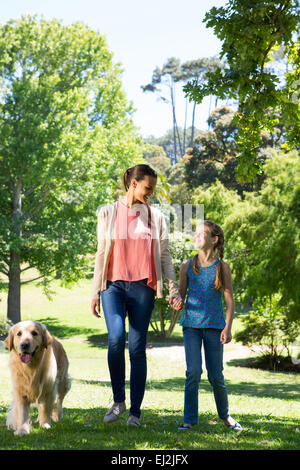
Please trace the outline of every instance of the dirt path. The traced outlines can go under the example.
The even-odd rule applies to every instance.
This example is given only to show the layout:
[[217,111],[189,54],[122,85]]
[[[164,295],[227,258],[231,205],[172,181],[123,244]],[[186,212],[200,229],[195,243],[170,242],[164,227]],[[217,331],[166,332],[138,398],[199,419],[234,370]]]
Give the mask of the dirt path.
[[[171,344],[167,345],[164,343],[149,343],[147,346],[147,353],[156,356],[163,356],[167,354],[171,354],[173,358],[176,358],[176,360],[183,361],[185,360],[185,353],[183,344]],[[228,362],[233,359],[238,359],[250,357],[254,355],[258,351],[254,351],[247,347],[236,343],[229,343],[224,346],[224,363]]]

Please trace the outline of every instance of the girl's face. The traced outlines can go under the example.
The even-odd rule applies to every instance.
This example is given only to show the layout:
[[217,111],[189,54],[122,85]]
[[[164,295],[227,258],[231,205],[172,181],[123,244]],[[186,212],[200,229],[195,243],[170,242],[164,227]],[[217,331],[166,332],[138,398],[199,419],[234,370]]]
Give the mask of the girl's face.
[[147,202],[149,198],[153,193],[157,182],[157,178],[153,177],[154,176],[145,175],[143,180],[139,181],[133,178],[130,184],[130,187],[132,187],[134,191],[134,199],[142,203],[147,203]]
[[194,245],[196,249],[200,249],[204,248],[208,249],[210,248],[214,248],[218,240],[218,236],[212,236],[209,227],[204,224],[202,224],[197,227],[195,236],[194,237]]

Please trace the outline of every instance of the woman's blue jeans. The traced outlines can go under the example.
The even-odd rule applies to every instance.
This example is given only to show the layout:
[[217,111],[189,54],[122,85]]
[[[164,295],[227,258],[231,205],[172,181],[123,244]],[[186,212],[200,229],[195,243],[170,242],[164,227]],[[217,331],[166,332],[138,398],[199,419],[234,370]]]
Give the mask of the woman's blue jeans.
[[183,327],[183,331],[186,360],[186,376],[184,402],[184,422],[191,424],[198,424],[198,390],[202,372],[202,344],[203,344],[205,356],[205,362],[209,381],[212,386],[219,418],[224,419],[229,416],[228,405],[228,399],[226,387],[223,374],[223,345],[220,341],[220,335],[222,330],[211,328],[197,328]]
[[128,343],[130,362],[131,366],[130,377],[130,394],[131,406],[129,414],[139,418],[141,414],[140,408],[144,396],[147,372],[146,349],[147,334],[155,299],[155,291],[147,285],[147,280],[133,281],[126,281],[118,280],[116,281],[107,281],[107,289],[101,292],[101,300],[108,332],[108,364],[110,373],[114,402],[121,402],[125,401],[125,342],[126,338],[125,325],[125,319],[127,312],[129,322]]

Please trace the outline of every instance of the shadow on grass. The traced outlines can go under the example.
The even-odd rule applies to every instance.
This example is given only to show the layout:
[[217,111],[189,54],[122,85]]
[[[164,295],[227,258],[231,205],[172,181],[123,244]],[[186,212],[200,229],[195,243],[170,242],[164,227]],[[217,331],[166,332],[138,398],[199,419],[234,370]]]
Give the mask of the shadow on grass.
[[298,374],[300,373],[300,366],[293,364],[291,358],[283,357],[279,359],[276,365],[275,369],[271,367],[268,356],[261,354],[257,356],[245,358],[233,359],[227,362],[227,365],[237,367],[243,367],[254,368],[267,371],[274,372],[278,372]]
[[48,318],[37,319],[37,321],[41,321],[49,330],[52,335],[59,339],[71,339],[79,335],[85,337],[87,341],[96,346],[99,347],[107,345],[107,333],[101,334],[95,334],[95,328],[87,328],[80,326],[70,326],[60,323],[58,319],[51,317],[46,317]]
[[[281,417],[273,417],[261,414],[242,414],[234,416],[243,424],[244,432],[237,434],[225,427],[221,420],[213,420],[214,416],[209,413],[199,413],[199,424],[189,431],[183,432],[178,431],[178,426],[182,421],[182,410],[144,410],[141,419],[142,424],[140,428],[128,427],[126,423],[128,414],[124,413],[118,422],[108,425],[103,423],[103,416],[107,410],[103,408],[86,409],[74,408],[65,408],[63,420],[59,423],[53,423],[50,430],[40,429],[37,423],[33,423],[31,434],[21,437],[15,437],[12,431],[6,429],[5,422],[6,407],[0,407],[1,449],[62,450],[86,450],[99,449],[103,450],[158,449],[180,449],[191,450],[217,449],[222,450],[235,449],[299,449],[300,443],[299,421],[293,418]],[[37,418],[35,409],[32,414],[32,419]]]
[[[229,379],[225,379],[228,394],[234,395],[253,396],[259,397],[278,398],[284,400],[296,400],[300,399],[300,392],[298,384],[285,384],[281,383],[277,384],[272,384],[268,383],[264,384],[252,382],[247,382],[231,383]],[[184,390],[185,382],[185,377],[177,377],[179,378],[162,379],[158,381],[148,381],[148,388],[150,389],[179,391]],[[199,387],[199,392],[204,391],[202,392],[208,393],[212,392],[212,387],[207,379],[201,379]]]
[[[300,399],[300,392],[298,384],[269,383],[263,384],[258,384],[254,382],[246,382],[232,383],[228,380],[226,380],[226,387],[229,395],[239,395],[251,397],[270,398],[279,399],[286,401]],[[166,379],[156,380],[147,379],[146,390],[160,390],[163,392],[167,392],[170,390],[176,392],[184,391],[185,383],[185,377],[174,377]],[[78,379],[74,378],[73,381],[83,384],[92,385],[97,385],[105,387],[110,387],[111,385],[110,381],[105,381],[89,379]],[[213,393],[211,385],[207,379],[202,379],[199,386],[199,392],[209,393]],[[126,388],[130,385],[126,380]]]
[[[107,347],[108,337],[107,332],[101,334],[99,333],[95,333],[95,328],[87,328],[80,326],[70,326],[60,323],[58,318],[48,317],[40,319],[36,319],[46,325],[52,335],[60,339],[71,339],[79,335],[85,337],[87,342],[93,347]],[[175,335],[170,338],[164,338],[157,335],[152,331],[149,330],[147,340],[148,346],[155,347],[163,346],[167,347],[176,344],[183,344],[182,336],[178,335]],[[127,333],[127,339],[128,337],[128,331]]]
[[81,326],[80,327],[74,326],[70,326],[60,323],[58,319],[51,317],[43,318],[41,320],[37,319],[37,321],[41,321],[49,330],[52,335],[58,338],[63,339],[71,338],[77,335],[82,335],[87,336],[95,331],[94,328],[85,328]]

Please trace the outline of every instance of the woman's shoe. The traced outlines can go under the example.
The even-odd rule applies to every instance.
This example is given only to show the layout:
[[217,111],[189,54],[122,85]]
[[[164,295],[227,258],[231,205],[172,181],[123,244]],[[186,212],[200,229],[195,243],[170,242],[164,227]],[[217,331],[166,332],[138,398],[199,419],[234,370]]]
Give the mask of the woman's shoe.
[[127,422],[127,425],[136,426],[134,427],[139,427],[141,425],[139,420],[136,416],[132,415],[130,415]]
[[125,412],[126,408],[125,402],[121,402],[123,403],[115,403],[105,415],[104,418],[104,423],[109,423],[114,422],[118,420],[121,414]]

